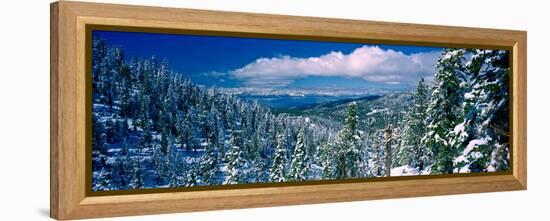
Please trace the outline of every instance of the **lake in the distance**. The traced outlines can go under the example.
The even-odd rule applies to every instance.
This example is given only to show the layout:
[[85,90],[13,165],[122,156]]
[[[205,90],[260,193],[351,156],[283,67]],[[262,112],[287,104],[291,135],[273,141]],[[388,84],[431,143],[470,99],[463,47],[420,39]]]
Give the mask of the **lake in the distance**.
[[238,97],[248,101],[252,101],[257,100],[261,104],[275,109],[292,108],[296,108],[313,105],[337,101],[341,100],[354,99],[364,97],[359,95],[339,96],[315,95],[294,96],[286,95],[268,95],[264,96],[252,95],[243,95]]

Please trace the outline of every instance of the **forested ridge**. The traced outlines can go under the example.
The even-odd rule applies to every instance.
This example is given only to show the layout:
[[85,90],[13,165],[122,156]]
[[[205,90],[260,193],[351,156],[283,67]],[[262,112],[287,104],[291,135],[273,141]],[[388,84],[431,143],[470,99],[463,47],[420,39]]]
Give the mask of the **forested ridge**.
[[327,179],[363,178],[381,176],[433,174],[468,172],[500,171],[508,169],[509,153],[508,93],[509,59],[508,51],[463,49],[445,49],[437,63],[435,81],[429,83],[421,79],[415,91],[397,94],[388,94],[374,100],[350,102],[315,113],[305,112],[301,115],[273,114],[268,107],[241,99],[236,95],[220,93],[216,88],[208,88],[196,85],[183,74],[171,70],[167,61],[153,57],[146,59],[126,59],[122,48],[107,45],[105,41],[96,39],[92,45],[92,89],[93,93],[92,136],[92,187],[94,191],[170,187],[296,181]]

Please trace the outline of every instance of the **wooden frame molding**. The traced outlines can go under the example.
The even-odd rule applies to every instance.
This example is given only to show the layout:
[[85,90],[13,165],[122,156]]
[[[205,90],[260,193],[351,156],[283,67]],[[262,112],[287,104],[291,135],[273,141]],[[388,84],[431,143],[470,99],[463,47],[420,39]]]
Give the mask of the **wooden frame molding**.
[[[72,219],[209,210],[332,202],[456,194],[501,191],[523,190],[527,188],[526,91],[527,82],[526,67],[527,35],[525,31],[502,30],[366,21],[244,13],[105,4],[70,2],[63,1],[51,3],[51,90],[50,166],[51,176],[50,208],[51,217],[58,219]],[[111,196],[88,196],[85,187],[86,173],[85,169],[86,123],[86,68],[85,59],[86,25],[101,25],[186,30],[204,32],[215,32],[238,36],[267,36],[271,38],[336,40],[352,42],[392,43],[439,46],[475,46],[489,48],[508,48],[512,54],[511,96],[512,173],[482,176],[460,176],[445,178],[428,178],[408,180],[375,180],[371,182],[357,182],[314,185],[285,186],[198,191],[138,194]]]

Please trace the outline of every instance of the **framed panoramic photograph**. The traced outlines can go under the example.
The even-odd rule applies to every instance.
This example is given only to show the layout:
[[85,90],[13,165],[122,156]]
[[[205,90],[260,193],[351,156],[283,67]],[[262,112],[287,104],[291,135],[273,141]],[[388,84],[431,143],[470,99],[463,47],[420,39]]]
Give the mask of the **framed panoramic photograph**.
[[526,190],[526,31],[454,27],[181,9],[71,2],[55,2],[51,7],[51,217],[59,219],[69,219],[329,202],[514,190]]

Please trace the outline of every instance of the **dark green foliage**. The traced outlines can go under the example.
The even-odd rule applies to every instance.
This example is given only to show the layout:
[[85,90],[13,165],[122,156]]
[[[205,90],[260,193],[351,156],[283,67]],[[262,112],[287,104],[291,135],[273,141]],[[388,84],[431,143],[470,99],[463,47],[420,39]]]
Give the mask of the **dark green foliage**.
[[293,156],[290,167],[290,171],[288,177],[289,180],[296,181],[303,181],[307,179],[308,162],[304,140],[304,132],[302,128],[298,133],[297,140],[294,150]]
[[433,158],[432,173],[453,173],[454,168],[453,161],[458,152],[458,146],[453,145],[451,133],[456,125],[462,121],[463,114],[461,108],[464,91],[462,87],[464,87],[463,74],[465,69],[464,64],[464,49],[445,49],[441,57],[437,62],[435,80],[432,96],[432,100],[428,109],[428,130],[422,142],[431,149]]
[[285,181],[285,161],[284,163],[285,158],[284,156],[285,152],[284,148],[284,144],[286,140],[284,136],[280,134],[279,133],[277,140],[277,145],[275,149],[275,154],[270,172],[269,179],[272,182],[281,182]]
[[246,175],[247,163],[244,155],[242,143],[241,138],[239,135],[239,131],[233,129],[231,134],[231,138],[230,143],[231,146],[227,155],[227,161],[228,177],[224,184],[234,184],[245,183],[247,182]]
[[463,136],[458,136],[455,142],[459,144],[472,146],[473,148],[466,150],[462,153],[464,160],[459,162],[467,166],[471,171],[478,172],[486,171],[489,169],[502,171],[509,169],[509,124],[508,117],[510,113],[509,106],[509,54],[507,51],[484,50],[473,50],[468,50],[472,55],[472,61],[466,66],[471,79],[471,88],[468,92],[466,98],[464,108],[465,117],[462,126],[463,130],[457,130],[455,134]]
[[427,130],[427,124],[426,120],[428,112],[428,87],[425,83],[423,77],[418,83],[416,92],[414,95],[414,105],[405,118],[405,130],[402,137],[402,151],[400,155],[400,165],[409,165],[412,167],[417,168],[421,171],[425,169],[430,163],[431,152],[421,141]]

